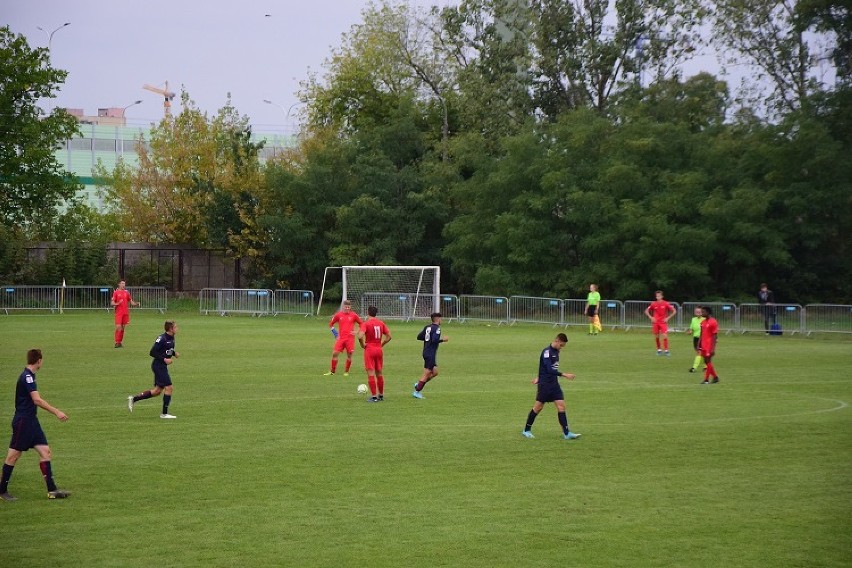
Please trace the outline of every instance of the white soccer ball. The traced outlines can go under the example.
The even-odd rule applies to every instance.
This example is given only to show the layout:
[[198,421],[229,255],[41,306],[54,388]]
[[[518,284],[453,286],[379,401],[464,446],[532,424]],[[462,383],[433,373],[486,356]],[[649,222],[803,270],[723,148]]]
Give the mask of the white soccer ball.
[[357,392],[360,394],[365,394],[368,392],[368,388],[366,384],[359,384],[357,388]]

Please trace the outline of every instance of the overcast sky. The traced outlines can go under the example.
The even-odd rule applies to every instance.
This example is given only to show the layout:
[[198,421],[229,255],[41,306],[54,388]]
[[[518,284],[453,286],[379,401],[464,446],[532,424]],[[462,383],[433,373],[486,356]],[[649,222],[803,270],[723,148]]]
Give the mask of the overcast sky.
[[[98,108],[126,106],[141,98],[143,103],[127,109],[128,124],[146,125],[163,117],[162,97],[142,89],[144,83],[162,86],[165,81],[178,93],[182,84],[201,109],[213,113],[223,106],[230,91],[235,108],[249,117],[256,131],[279,131],[285,128],[286,111],[297,102],[296,92],[310,70],[321,71],[323,62],[351,26],[361,21],[361,12],[368,0],[248,0],[238,1],[210,0],[198,1],[172,0],[0,0],[0,23],[27,37],[32,47],[48,47],[48,33],[67,22],[72,24],[55,32],[51,45],[52,64],[70,73],[57,98],[45,105],[85,109],[86,114],[96,114]],[[413,1],[413,5],[450,4],[453,0]],[[262,103],[269,98],[280,107]]]

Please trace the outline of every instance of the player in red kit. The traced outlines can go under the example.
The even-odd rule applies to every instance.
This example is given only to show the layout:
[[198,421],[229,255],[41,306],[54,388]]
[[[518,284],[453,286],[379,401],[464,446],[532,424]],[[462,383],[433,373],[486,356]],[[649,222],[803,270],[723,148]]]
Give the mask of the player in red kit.
[[657,355],[662,355],[661,344],[662,337],[663,348],[666,356],[670,356],[668,341],[668,329],[667,322],[677,314],[677,309],[664,299],[662,291],[658,290],[655,293],[656,300],[649,305],[645,312],[646,316],[652,320],[652,331],[655,337],[656,343]]
[[121,348],[123,340],[125,327],[130,321],[130,317],[129,310],[130,306],[138,306],[139,304],[133,300],[130,293],[126,288],[126,282],[123,280],[118,283],[118,287],[112,295],[111,304],[115,309],[115,330],[114,334],[115,348]]
[[376,317],[378,312],[376,306],[368,306],[368,319],[362,323],[358,336],[360,345],[365,349],[364,354],[365,368],[368,374],[369,386],[372,395],[366,402],[378,402],[383,401],[384,378],[382,373],[383,365],[383,346],[391,341],[391,335],[385,323]]
[[[359,324],[363,323],[359,315],[351,310],[351,301],[345,300],[342,305],[342,309],[333,316],[329,323],[332,335],[336,338],[331,361],[331,370],[323,375],[326,376],[335,375],[337,367],[339,354],[345,350],[347,354],[344,376],[348,376],[351,366],[354,349],[355,339],[353,330],[356,323]],[[338,325],[338,329],[333,328],[336,323]]]
[[712,312],[710,308],[705,306],[701,308],[704,319],[701,323],[700,350],[706,366],[704,377],[702,384],[715,383],[720,382],[711,359],[715,356],[719,328],[717,320],[712,316]]

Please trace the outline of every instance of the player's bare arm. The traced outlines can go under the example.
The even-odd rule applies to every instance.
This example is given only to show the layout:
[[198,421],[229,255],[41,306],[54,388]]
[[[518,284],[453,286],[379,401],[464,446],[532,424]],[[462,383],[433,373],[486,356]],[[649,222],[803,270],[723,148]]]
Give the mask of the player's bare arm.
[[565,378],[569,380],[574,380],[576,376],[575,374],[569,373],[561,373],[560,375]]
[[381,344],[383,348],[387,343],[389,343],[392,339],[390,335],[386,335],[386,337]]
[[60,421],[67,421],[68,417],[65,413],[58,409],[52,406],[46,401],[40,397],[38,391],[34,391],[30,393],[31,399],[32,399],[34,404],[48,412],[55,415]]

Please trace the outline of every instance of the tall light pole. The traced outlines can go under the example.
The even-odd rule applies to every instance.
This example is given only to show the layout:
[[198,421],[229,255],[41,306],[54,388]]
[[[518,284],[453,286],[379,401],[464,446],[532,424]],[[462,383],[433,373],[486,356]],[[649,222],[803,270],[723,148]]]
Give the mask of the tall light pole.
[[126,117],[125,116],[126,110],[131,107],[142,103],[144,101],[140,100],[136,100],[136,101],[122,108],[122,118]]
[[70,22],[66,22],[52,31],[48,33],[46,30],[39,26],[36,28],[45,33],[48,38],[48,50],[50,51],[52,43],[52,38],[55,33],[61,29],[71,24]]
[[264,103],[276,106],[280,109],[285,116],[285,126],[289,124],[289,120],[290,114],[293,108],[297,106],[302,104],[302,102],[298,101],[290,106],[286,111],[282,105],[278,104],[271,100],[267,99],[263,99]]

